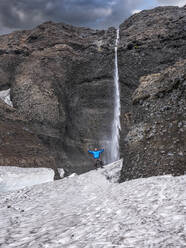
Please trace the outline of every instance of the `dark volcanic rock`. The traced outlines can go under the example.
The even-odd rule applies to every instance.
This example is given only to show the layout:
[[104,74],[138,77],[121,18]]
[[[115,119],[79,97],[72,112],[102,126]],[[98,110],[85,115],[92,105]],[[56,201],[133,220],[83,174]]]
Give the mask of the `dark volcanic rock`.
[[93,167],[93,163],[87,153],[88,148],[92,148],[95,146],[102,146],[105,141],[110,135],[111,122],[113,118],[113,86],[114,56],[115,29],[111,28],[107,31],[97,31],[86,28],[78,28],[63,24],[56,24],[48,22],[30,31],[16,32],[9,35],[0,36],[0,48],[1,52],[0,59],[2,66],[0,66],[0,77],[6,78],[6,82],[3,78],[0,82],[0,89],[11,87],[11,98],[14,106],[23,119],[27,120],[27,127],[32,130],[46,147],[50,150],[50,154],[55,157],[57,166],[65,168],[67,172],[75,172],[80,173],[89,170]]
[[179,175],[183,175],[186,170],[186,163],[185,159],[186,147],[186,68],[186,60],[179,62],[174,66],[168,68],[161,73],[154,74],[141,78],[139,87],[136,90],[133,95],[133,120],[134,122],[125,140],[127,142],[128,154],[125,158],[125,166],[123,169],[122,177],[124,180],[142,177],[166,174]]
[[178,175],[183,174],[186,169],[186,164],[185,123],[186,104],[185,99],[185,74],[186,66],[185,62],[186,56],[186,32],[185,28],[186,22],[186,13],[184,8],[170,7],[161,7],[148,11],[144,11],[131,17],[120,26],[120,31],[119,66],[121,89],[122,115],[121,116],[122,127],[121,138],[121,153],[124,158],[124,164],[121,177],[121,181],[141,177],[165,174],[171,174]]

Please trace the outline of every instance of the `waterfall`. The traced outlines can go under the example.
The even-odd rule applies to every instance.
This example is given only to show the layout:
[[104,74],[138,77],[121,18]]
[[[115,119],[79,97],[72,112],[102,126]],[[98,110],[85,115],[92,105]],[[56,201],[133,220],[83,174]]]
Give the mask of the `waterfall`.
[[119,33],[119,28],[117,31],[117,34],[115,46],[115,62],[114,81],[114,117],[112,125],[112,129],[111,146],[111,151],[110,155],[111,157],[110,162],[112,162],[117,160],[120,158],[119,147],[120,131],[121,127],[120,122],[120,92],[119,81],[118,62],[118,51]]

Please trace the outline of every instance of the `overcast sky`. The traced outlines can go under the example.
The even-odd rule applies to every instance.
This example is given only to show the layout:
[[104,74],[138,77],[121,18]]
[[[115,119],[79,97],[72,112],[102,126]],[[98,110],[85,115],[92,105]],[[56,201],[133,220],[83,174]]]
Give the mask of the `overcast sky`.
[[56,22],[63,22],[71,24],[78,26],[85,26],[98,29],[102,28],[106,28],[110,26],[117,26],[121,23],[128,17],[132,14],[141,10],[146,9],[152,8],[161,5],[176,5],[181,7],[186,4],[186,0],[0,0],[0,34],[8,33],[15,30],[22,29],[29,29],[39,24],[50,20]]

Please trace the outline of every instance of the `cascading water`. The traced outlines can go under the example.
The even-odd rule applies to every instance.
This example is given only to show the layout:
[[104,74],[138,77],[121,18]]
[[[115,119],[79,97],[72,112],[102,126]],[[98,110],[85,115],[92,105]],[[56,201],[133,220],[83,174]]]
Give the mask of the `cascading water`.
[[117,160],[120,158],[119,147],[120,131],[121,127],[120,122],[120,92],[119,81],[118,62],[118,51],[119,33],[119,28],[117,31],[117,34],[115,46],[115,62],[114,81],[114,117],[112,125],[112,129],[111,146],[111,150],[110,157],[111,155],[110,162],[112,162]]

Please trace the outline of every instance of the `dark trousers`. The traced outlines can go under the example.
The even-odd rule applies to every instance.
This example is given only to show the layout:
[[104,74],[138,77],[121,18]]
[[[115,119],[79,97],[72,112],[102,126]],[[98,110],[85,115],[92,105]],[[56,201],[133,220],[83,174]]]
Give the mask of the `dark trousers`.
[[96,169],[100,166],[102,169],[103,167],[103,162],[99,159],[95,159],[95,169],[98,170]]

